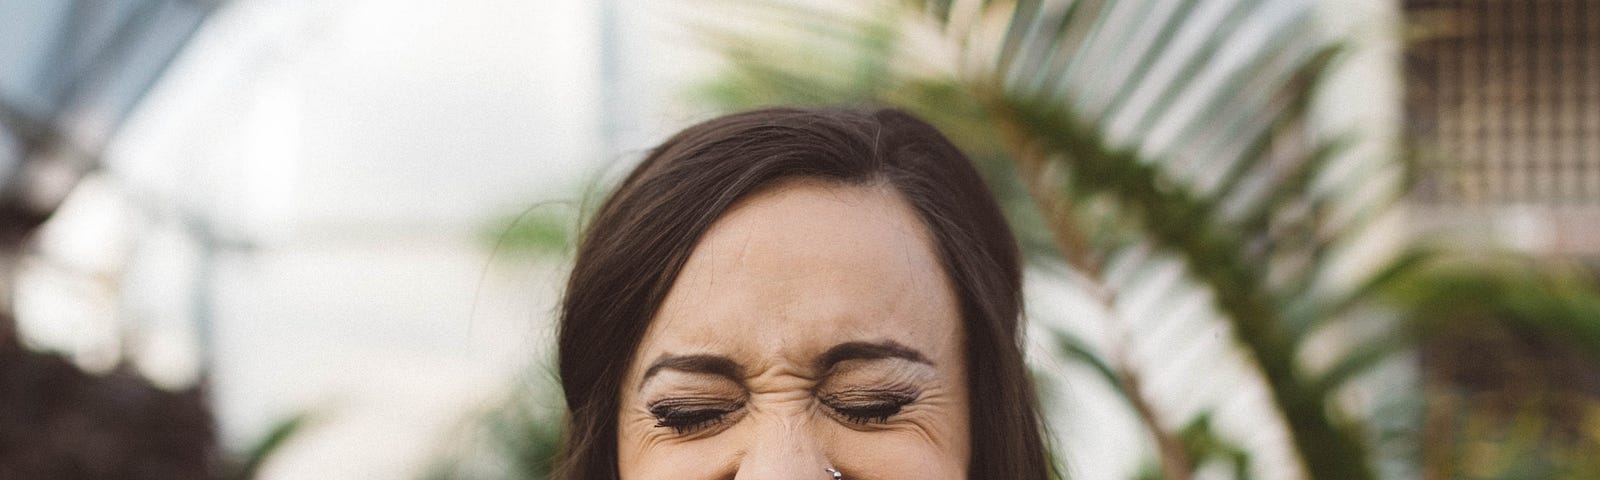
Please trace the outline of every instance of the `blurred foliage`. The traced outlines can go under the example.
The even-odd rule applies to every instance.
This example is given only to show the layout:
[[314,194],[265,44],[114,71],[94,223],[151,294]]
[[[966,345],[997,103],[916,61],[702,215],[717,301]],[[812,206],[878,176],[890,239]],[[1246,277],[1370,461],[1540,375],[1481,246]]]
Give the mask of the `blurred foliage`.
[[[456,433],[441,443],[442,450],[422,478],[428,480],[517,479],[540,480],[550,477],[559,445],[562,405],[559,390],[553,382],[521,379],[482,409],[467,416]],[[529,369],[535,373],[541,369]]]
[[[1103,305],[1113,321],[1131,328],[1140,320],[1127,318],[1124,286],[1176,258],[1186,283],[1209,292],[1218,316],[1264,381],[1305,472],[1313,479],[1376,479],[1378,460],[1417,464],[1419,418],[1406,420],[1405,394],[1369,412],[1348,411],[1338,396],[1378,365],[1430,346],[1442,332],[1506,328],[1543,338],[1569,338],[1582,350],[1597,347],[1593,285],[1574,285],[1536,268],[1511,273],[1472,261],[1475,254],[1414,240],[1386,250],[1362,246],[1373,235],[1398,235],[1373,227],[1400,214],[1412,165],[1404,159],[1350,153],[1354,137],[1318,128],[1310,114],[1324,80],[1337,69],[1344,49],[1316,29],[1312,2],[1291,0],[1129,1],[929,1],[835,8],[815,3],[772,1],[715,3],[750,25],[703,25],[704,40],[729,61],[723,75],[699,91],[704,99],[730,111],[765,105],[878,105],[905,108],[936,124],[978,162],[1007,211],[1036,271],[1079,286]],[[1215,433],[1207,412],[1173,422],[1140,388],[1148,371],[1102,347],[1057,330],[1057,351],[1091,367],[1117,391],[1154,439],[1158,459],[1143,475],[1147,478],[1189,478],[1204,464],[1215,463],[1239,478],[1251,478],[1251,452]],[[1324,368],[1311,369],[1305,356],[1318,338],[1375,323],[1383,326],[1348,342]],[[1506,447],[1515,443],[1468,433],[1458,439]],[[1174,308],[1180,297],[1171,289],[1156,300]],[[1579,463],[1551,460],[1539,464],[1585,468]],[[1526,454],[1503,457],[1526,463]]]
[[[1353,153],[1354,135],[1321,130],[1310,116],[1324,80],[1337,70],[1344,49],[1317,29],[1311,0],[877,1],[839,5],[762,0],[709,2],[738,21],[696,25],[704,41],[728,60],[721,74],[695,92],[700,100],[730,111],[766,105],[872,105],[905,108],[937,125],[979,164],[1008,215],[1035,274],[1072,285],[1100,303],[1112,323],[1126,329],[1108,347],[1051,325],[1054,352],[1088,367],[1113,388],[1154,442],[1156,453],[1137,478],[1188,479],[1200,471],[1241,479],[1261,478],[1260,453],[1221,430],[1211,409],[1177,416],[1142,390],[1147,377],[1173,365],[1135,363],[1119,353],[1149,339],[1127,332],[1153,322],[1219,322],[1269,393],[1283,427],[1299,469],[1314,479],[1361,480],[1385,476],[1443,478],[1600,478],[1596,392],[1571,379],[1593,379],[1600,342],[1600,290],[1580,275],[1552,271],[1546,262],[1492,257],[1396,234],[1412,165],[1405,158]],[[546,478],[559,423],[551,410],[521,402],[538,395],[521,387],[474,419],[466,455],[444,462],[429,478]],[[517,221],[495,240],[525,251],[564,252],[571,223],[559,215]],[[1382,365],[1422,358],[1422,384],[1385,385],[1366,410],[1351,409],[1340,399]],[[1130,309],[1130,287],[1174,267],[1183,280],[1154,294],[1157,308]],[[1206,291],[1211,311],[1133,319],[1130,312],[1178,312],[1186,290]],[[1499,372],[1490,378],[1452,376],[1461,358],[1481,358],[1465,370]],[[1306,359],[1329,336],[1339,337],[1327,362]],[[1366,245],[1373,237],[1402,238],[1386,249]]]
[[[1375,478],[1360,428],[1338,409],[1328,384],[1299,367],[1298,353],[1312,333],[1360,302],[1355,289],[1328,288],[1324,275],[1346,258],[1340,254],[1401,196],[1398,187],[1353,197],[1357,184],[1384,178],[1393,163],[1362,172],[1368,178],[1328,177],[1329,166],[1343,154],[1344,139],[1316,136],[1307,127],[1307,110],[1338,52],[1313,29],[1309,2],[996,1],[992,2],[914,2],[868,10],[853,17],[777,2],[760,2],[753,14],[785,19],[749,32],[713,31],[711,40],[726,52],[731,64],[725,85],[706,89],[731,110],[767,103],[866,103],[905,107],[937,124],[984,165],[1036,263],[1062,262],[1114,316],[1123,307],[1105,269],[1114,258],[1135,258],[1134,271],[1156,268],[1164,258],[1179,258],[1186,280],[1207,288],[1239,345],[1262,374],[1307,471],[1320,480]],[[1125,399],[1155,439],[1162,478],[1190,478],[1198,459],[1244,455],[1202,455],[1192,430],[1173,429],[1142,392],[1136,367],[1088,347],[1063,350],[1094,365]],[[1204,5],[1213,15],[1194,15]],[[1179,423],[1204,426],[1200,418]]]
[[227,473],[221,477],[228,480],[248,480],[258,478],[264,465],[296,436],[300,435],[316,421],[316,415],[309,411],[303,411],[289,416],[279,421],[250,446],[233,457],[226,468]]
[[1413,319],[1412,324],[1425,335],[1437,336],[1456,331],[1482,331],[1496,329],[1527,337],[1546,338],[1562,342],[1591,361],[1600,363],[1600,289],[1591,273],[1546,262],[1513,255],[1484,255],[1448,263],[1436,263],[1430,268],[1416,271],[1389,293],[1407,307]]
[[[1218,434],[1214,429],[1211,414],[1200,414],[1180,430],[1179,435],[1186,451],[1193,453],[1194,457],[1187,466],[1192,471],[1209,462],[1218,462],[1227,466],[1233,478],[1240,480],[1251,480],[1257,477],[1252,473],[1249,451]],[[1138,474],[1138,480],[1159,480],[1163,478],[1161,465],[1147,463]]]
[[566,254],[574,243],[575,227],[576,220],[571,213],[544,205],[537,205],[515,215],[508,215],[494,220],[486,225],[481,234],[485,244],[490,245],[495,253],[522,254],[545,256],[558,256]]
[[[1547,394],[1539,394],[1545,398],[1529,401],[1524,392],[1502,392],[1466,395],[1458,392],[1434,394],[1433,399],[1445,409],[1435,415],[1445,422],[1435,422],[1434,427],[1449,435],[1430,447],[1430,473],[1439,478],[1490,480],[1555,479],[1572,480],[1600,478],[1600,403],[1591,396],[1561,396],[1552,398]],[[1581,407],[1584,412],[1575,417],[1550,410],[1563,404]],[[1507,400],[1513,399],[1518,405],[1508,409]]]
[[[550,478],[560,446],[561,413],[565,411],[558,383],[544,365],[531,365],[506,385],[504,390],[474,410],[462,415],[454,433],[441,441],[419,478],[427,480],[458,480],[503,479],[541,480]],[[483,245],[490,249],[492,258],[500,262],[519,256],[564,258],[574,252],[581,207],[595,204],[594,192],[588,192],[578,206],[545,202],[533,205],[520,212],[495,218],[485,223],[480,235]]]
[[1412,312],[1412,326],[1425,339],[1423,362],[1428,365],[1424,388],[1429,391],[1427,469],[1441,477],[1486,480],[1600,478],[1600,368],[1600,291],[1592,274],[1515,256],[1499,255],[1474,258],[1472,262],[1443,263],[1418,272],[1391,293]]

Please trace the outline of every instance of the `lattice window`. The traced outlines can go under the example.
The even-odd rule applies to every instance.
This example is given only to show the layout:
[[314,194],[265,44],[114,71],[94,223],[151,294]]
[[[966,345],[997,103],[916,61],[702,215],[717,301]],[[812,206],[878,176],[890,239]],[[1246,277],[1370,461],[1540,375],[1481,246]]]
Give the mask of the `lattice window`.
[[1424,168],[1416,199],[1425,203],[1514,203],[1560,206],[1600,206],[1600,2],[1589,0],[1404,0],[1409,40],[1406,55],[1408,133],[1417,143]]

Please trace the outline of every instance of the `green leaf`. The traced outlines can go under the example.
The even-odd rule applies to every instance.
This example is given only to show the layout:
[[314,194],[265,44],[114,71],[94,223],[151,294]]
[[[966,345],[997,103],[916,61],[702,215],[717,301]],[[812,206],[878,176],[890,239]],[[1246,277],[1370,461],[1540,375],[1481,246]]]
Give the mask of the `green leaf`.
[[301,411],[279,421],[264,435],[241,455],[227,477],[233,480],[248,480],[258,478],[261,468],[293,438],[300,434],[317,417],[309,411]]
[[1073,334],[1062,330],[1052,328],[1050,332],[1054,338],[1057,351],[1068,358],[1081,363],[1089,367],[1120,395],[1127,401],[1130,392],[1126,390],[1114,368],[1091,349],[1085,341]]
[[483,234],[485,242],[490,245],[496,253],[522,253],[540,255],[560,255],[568,252],[574,244],[575,239],[576,221],[571,213],[556,210],[540,205],[532,208],[518,215],[505,217],[486,227]]

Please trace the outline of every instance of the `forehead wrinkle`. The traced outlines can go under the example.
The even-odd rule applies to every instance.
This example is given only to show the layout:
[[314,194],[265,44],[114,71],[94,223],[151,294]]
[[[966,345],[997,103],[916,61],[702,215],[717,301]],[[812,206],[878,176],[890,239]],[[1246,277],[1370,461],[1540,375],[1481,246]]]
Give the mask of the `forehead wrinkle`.
[[[742,268],[744,265],[746,257],[749,253],[750,248],[753,241],[753,235],[746,233],[741,244],[738,252],[734,258],[734,267],[738,268]],[[714,284],[714,278],[712,282]]]
[[[813,350],[807,343],[809,336],[829,340],[841,333],[870,338],[882,333],[875,324],[913,320],[931,313],[919,308],[918,291],[944,298],[934,292],[946,283],[942,266],[932,257],[926,225],[898,192],[888,185],[841,185],[816,182],[794,182],[750,197],[731,208],[703,236],[667,299],[670,305],[651,327],[654,346],[667,339],[666,348],[721,346],[718,350],[766,363],[774,355],[809,366]],[[834,243],[820,248],[809,246],[803,236],[808,225],[840,224],[842,231]],[[887,281],[862,276],[863,261],[870,261],[873,270],[891,276]],[[748,329],[751,336],[727,339],[730,328]],[[831,203],[835,206],[808,207],[805,198]],[[767,275],[754,270],[762,261],[770,258]],[[821,275],[834,281],[792,283]],[[875,288],[879,294],[864,299],[861,288]],[[795,214],[809,217],[803,222],[785,221]],[[794,198],[773,198],[781,193],[795,193]]]

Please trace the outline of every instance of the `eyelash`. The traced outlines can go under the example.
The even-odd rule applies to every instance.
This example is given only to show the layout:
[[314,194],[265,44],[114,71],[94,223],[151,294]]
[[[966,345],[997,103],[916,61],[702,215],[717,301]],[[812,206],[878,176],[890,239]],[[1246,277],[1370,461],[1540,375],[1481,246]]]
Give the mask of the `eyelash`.
[[905,405],[912,403],[916,398],[916,394],[901,392],[875,392],[866,395],[871,401],[859,403],[854,405],[841,405],[839,400],[840,394],[830,395],[822,398],[822,403],[832,410],[845,420],[859,425],[887,423],[890,418],[901,412]]
[[[859,425],[887,423],[889,419],[903,410],[904,406],[916,401],[916,394],[901,392],[878,392],[866,395],[872,401],[851,405],[841,405],[840,397],[846,394],[834,394],[822,398],[822,403],[844,420]],[[666,405],[655,405],[648,408],[657,421],[656,427],[669,428],[678,435],[685,435],[702,431],[725,422],[732,414],[745,406],[742,402],[727,408],[696,408],[692,406]],[[846,392],[851,396],[863,396],[858,392]]]
[[726,421],[729,415],[743,407],[743,402],[726,409],[718,408],[695,408],[690,406],[659,405],[650,407],[650,412],[657,419],[656,427],[671,428],[675,434],[684,435],[701,431]]

